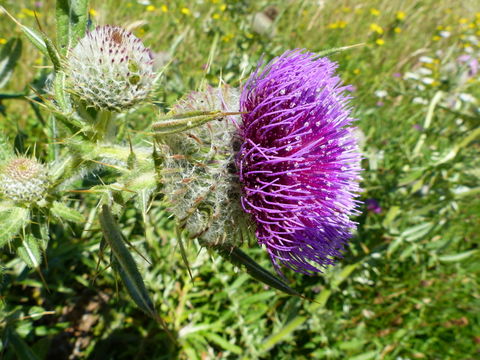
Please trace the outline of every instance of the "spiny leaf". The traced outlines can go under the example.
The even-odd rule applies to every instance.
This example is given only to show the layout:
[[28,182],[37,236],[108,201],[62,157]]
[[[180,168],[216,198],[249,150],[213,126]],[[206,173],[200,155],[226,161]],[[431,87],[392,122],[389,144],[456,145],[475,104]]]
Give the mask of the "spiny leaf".
[[52,214],[58,218],[76,223],[82,223],[86,222],[84,217],[81,213],[76,210],[71,208],[63,203],[56,201],[54,201],[51,210]]
[[0,54],[0,88],[4,87],[11,76],[21,54],[22,48],[22,41],[18,38],[11,38],[2,48]]
[[20,207],[14,207],[10,208],[6,208],[0,209],[0,217],[2,220],[0,223],[0,246],[1,248],[5,243],[9,241],[18,234],[22,227],[27,223],[28,219],[29,213],[28,209]]
[[17,249],[17,253],[22,260],[30,267],[36,269],[40,266],[42,260],[40,248],[37,240],[34,236],[29,234],[23,239],[21,245]]
[[105,239],[112,250],[115,261],[115,265],[126,288],[131,297],[138,307],[147,314],[154,318],[158,317],[144,283],[142,277],[132,256],[127,248],[122,234],[107,205],[103,205],[100,215],[100,222]]
[[66,55],[69,49],[73,47],[79,39],[83,37],[85,33],[88,19],[87,12],[89,0],[57,0],[56,5],[57,31],[57,41],[60,52],[62,55]]

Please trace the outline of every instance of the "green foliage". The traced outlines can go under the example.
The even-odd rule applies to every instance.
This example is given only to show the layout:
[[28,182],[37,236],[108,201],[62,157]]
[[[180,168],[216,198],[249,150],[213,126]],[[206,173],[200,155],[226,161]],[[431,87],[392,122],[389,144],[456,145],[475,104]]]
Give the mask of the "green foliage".
[[21,39],[17,38],[11,38],[2,48],[0,54],[0,88],[3,88],[5,86],[12,75],[14,69],[21,55],[22,45]]

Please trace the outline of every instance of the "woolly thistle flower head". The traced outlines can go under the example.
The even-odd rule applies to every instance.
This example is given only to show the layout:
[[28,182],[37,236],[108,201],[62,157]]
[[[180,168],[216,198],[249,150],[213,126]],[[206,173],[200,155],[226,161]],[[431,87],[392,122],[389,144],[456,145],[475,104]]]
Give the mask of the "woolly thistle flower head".
[[[241,207],[240,198],[240,186],[235,168],[235,147],[238,143],[236,122],[240,121],[239,115],[230,115],[178,134],[164,135],[159,139],[163,147],[164,161],[161,173],[162,190],[176,219],[187,231],[191,238],[199,238],[206,246],[231,246],[241,241],[243,232],[246,228],[246,218]],[[212,111],[239,112],[239,97],[237,89],[227,88],[209,88],[203,92],[194,92],[188,95],[173,107],[171,114],[181,114],[196,111]]]
[[277,270],[281,263],[296,271],[306,273],[317,272],[340,256],[355,226],[349,217],[358,214],[356,196],[359,189],[360,156],[353,127],[349,126],[353,120],[348,105],[347,87],[342,86],[339,77],[335,75],[336,64],[325,58],[319,58],[311,53],[295,50],[286,53],[270,62],[263,69],[259,68],[250,77],[241,93],[240,108],[243,122],[239,130],[243,143],[237,155],[236,163],[242,188],[241,200],[244,211],[248,213],[256,226],[256,235],[259,243],[265,245]]
[[153,68],[153,56],[150,50],[144,46],[142,41],[129,32],[119,27],[107,26],[98,27],[86,34],[69,53],[67,60],[67,73],[70,91],[84,101],[87,106],[94,107],[98,109],[113,111],[122,111],[146,100],[154,85],[155,74]]
[[22,157],[15,157],[6,162],[0,169],[0,193],[7,199],[18,202],[30,203],[41,200],[45,197],[48,185],[47,171],[44,166],[33,159]]

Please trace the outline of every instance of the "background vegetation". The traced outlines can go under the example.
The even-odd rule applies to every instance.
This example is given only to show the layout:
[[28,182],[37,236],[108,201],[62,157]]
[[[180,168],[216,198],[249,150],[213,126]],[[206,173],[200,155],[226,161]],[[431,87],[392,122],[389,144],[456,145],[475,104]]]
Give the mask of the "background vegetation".
[[[418,0],[230,1],[213,0],[179,1],[91,1],[90,17],[94,24],[115,24],[129,28],[156,53],[159,66],[170,61],[156,95],[164,111],[179,97],[207,82],[215,86],[221,80],[238,87],[262,57],[268,60],[288,49],[305,48],[314,51],[360,43],[365,45],[333,56],[346,83],[352,84],[353,105],[363,141],[363,215],[358,218],[359,228],[343,260],[320,276],[311,277],[285,272],[291,286],[313,301],[285,295],[262,285],[217,256],[200,249],[194,242],[187,249],[194,279],[190,279],[180,255],[169,216],[159,199],[154,202],[145,228],[136,210],[126,210],[122,219],[127,237],[151,262],[136,258],[157,309],[174,332],[180,346],[175,346],[160,327],[132,304],[109,265],[109,258],[99,252],[101,233],[98,226],[95,196],[72,194],[72,204],[92,222],[52,226],[50,243],[40,273],[29,268],[5,247],[0,255],[4,269],[0,289],[0,355],[7,359],[306,359],[476,359],[480,353],[480,253],[479,248],[480,218],[479,96],[480,10],[478,1]],[[24,148],[39,153],[49,146],[40,115],[25,101],[0,98],[0,129],[11,138],[22,139]],[[0,93],[11,94],[27,91],[47,70],[42,67],[49,64],[5,15],[0,15],[0,49],[12,37],[23,38],[22,54],[13,76]],[[54,1],[3,0],[3,5],[23,23],[36,28],[34,10],[44,31],[54,38]],[[132,131],[146,129],[153,118],[145,111],[128,120]],[[266,268],[272,268],[265,252],[254,244],[245,244],[244,249]]]

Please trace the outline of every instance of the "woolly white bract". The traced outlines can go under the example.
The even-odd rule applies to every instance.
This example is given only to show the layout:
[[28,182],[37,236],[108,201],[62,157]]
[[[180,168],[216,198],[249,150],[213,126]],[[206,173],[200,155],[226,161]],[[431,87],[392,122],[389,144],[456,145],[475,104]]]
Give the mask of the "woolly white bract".
[[[191,238],[200,238],[204,244],[211,246],[220,245],[232,245],[242,240],[246,219],[240,205],[240,189],[235,167],[235,148],[237,129],[237,124],[240,119],[239,115],[231,115],[194,128],[184,133],[162,136],[160,140],[165,156],[162,178],[163,192],[179,224],[187,230]],[[193,111],[216,111],[237,112],[239,107],[239,96],[237,90],[229,88],[217,89],[209,88],[204,92],[193,92],[174,106],[171,114]]]

